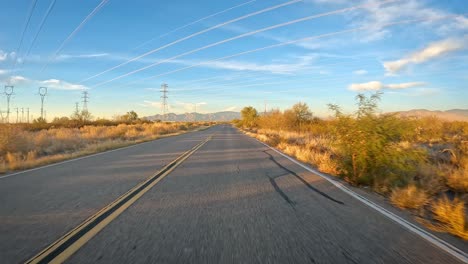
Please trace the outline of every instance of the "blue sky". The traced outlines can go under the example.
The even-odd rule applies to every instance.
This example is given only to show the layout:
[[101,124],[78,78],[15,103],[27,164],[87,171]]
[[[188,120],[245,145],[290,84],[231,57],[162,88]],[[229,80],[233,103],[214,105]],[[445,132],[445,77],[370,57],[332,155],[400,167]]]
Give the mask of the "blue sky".
[[[191,1],[183,0],[161,1],[139,0],[132,1],[104,0],[73,1],[55,0],[38,0],[33,9],[34,0],[0,1],[0,85],[15,85],[11,108],[29,107],[35,117],[39,116],[40,107],[39,86],[48,86],[46,108],[48,117],[70,115],[85,89],[90,93],[89,110],[97,117],[110,117],[133,109],[143,116],[161,112],[159,86],[166,82],[169,87],[169,106],[171,112],[181,113],[194,111],[195,104],[198,112],[211,112],[227,110],[239,111],[243,106],[251,105],[263,111],[265,101],[268,108],[284,109],[299,101],[307,102],[317,116],[328,116],[327,103],[337,103],[349,112],[355,108],[354,96],[359,92],[383,91],[381,109],[386,112],[422,108],[437,110],[468,108],[468,6],[465,0],[430,1],[426,0],[386,1],[378,0],[307,0],[301,1],[281,0],[237,0],[221,1],[209,0]],[[0,99],[0,111],[6,111],[6,99],[4,95]],[[52,3],[49,15],[43,20]],[[30,10],[33,10],[27,27]]]

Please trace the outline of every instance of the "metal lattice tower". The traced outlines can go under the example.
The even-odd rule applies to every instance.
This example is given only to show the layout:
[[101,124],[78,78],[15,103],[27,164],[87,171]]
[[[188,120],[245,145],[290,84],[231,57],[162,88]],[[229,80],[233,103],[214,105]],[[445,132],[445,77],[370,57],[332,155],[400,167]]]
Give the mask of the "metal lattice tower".
[[10,99],[12,94],[13,96],[14,92],[14,86],[10,85],[5,85],[4,88],[4,94],[6,95],[7,101],[7,109],[6,122],[9,123],[10,107]]
[[162,106],[163,120],[166,121],[166,116],[168,109],[167,98],[168,100],[167,92],[168,94],[168,86],[167,84],[163,84],[162,83],[160,92],[162,93],[161,97],[162,101]]
[[82,100],[83,104],[83,107],[82,111],[88,111],[88,105],[87,105],[89,101],[89,95],[87,91],[83,91],[83,97],[82,95],[83,102]]
[[15,108],[16,112],[16,123],[19,123],[19,108],[17,108],[19,107]]
[[47,87],[39,87],[39,94],[41,97],[41,119],[44,119],[44,101],[47,94]]

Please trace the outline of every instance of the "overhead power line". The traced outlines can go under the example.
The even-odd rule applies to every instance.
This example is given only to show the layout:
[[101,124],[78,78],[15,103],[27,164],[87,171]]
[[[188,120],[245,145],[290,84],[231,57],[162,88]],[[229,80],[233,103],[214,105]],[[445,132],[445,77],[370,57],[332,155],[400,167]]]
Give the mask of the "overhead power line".
[[[360,27],[323,34],[314,36],[311,36],[294,40],[284,42],[267,46],[246,51],[206,61],[192,65],[170,71],[141,79],[127,83],[125,86],[134,83],[151,79],[163,76],[204,65],[209,63],[231,58],[236,57],[247,54],[265,50],[278,47],[285,46],[301,42],[319,39],[333,36],[352,32],[366,30],[374,27],[372,26],[367,26],[363,27]],[[436,20],[447,18],[447,17],[443,17],[434,19],[417,19],[394,22],[389,23],[381,25],[383,27],[388,27],[396,25],[427,21],[432,20]]]
[[115,66],[82,80],[78,83],[82,83],[92,79],[106,73],[123,66],[131,62],[136,61],[142,58],[161,50],[183,41],[190,39],[194,37],[221,27],[241,20],[261,14],[270,11],[299,2],[302,2],[302,0],[294,0],[277,5],[248,14],[228,21],[224,22],[203,30],[199,31],[188,36],[184,37],[162,46],[135,57]]
[[[30,52],[34,46],[37,39],[39,35],[43,28],[43,27],[56,3],[56,0],[52,0],[44,16],[41,21],[38,29],[35,35],[34,36],[33,40],[30,45],[26,53],[25,58],[28,56],[29,56]],[[23,62],[24,64],[24,61]]]
[[[32,3],[31,7],[30,7],[26,21],[23,28],[18,46],[15,52],[15,56],[19,56],[18,55],[18,53],[19,53],[23,43],[24,37],[30,22],[32,15],[37,4],[37,0],[33,0]],[[16,57],[15,57],[13,62],[13,66],[12,69],[14,70],[16,67],[17,61]]]
[[41,70],[41,73],[45,70],[52,60],[54,60],[57,56],[62,50],[69,41],[81,30],[86,23],[100,11],[100,9],[104,7],[109,1],[110,0],[102,0],[92,11],[90,14],[88,14],[85,18],[67,37],[60,45],[57,49],[53,54],[53,55],[47,62],[43,67]]
[[[359,9],[370,6],[369,4],[362,4],[346,8],[323,13],[305,17],[298,19],[278,24],[249,32],[233,37],[220,41],[206,45],[202,47],[194,49],[190,51],[177,55],[167,59],[162,60],[146,66],[124,74],[118,76],[106,81],[97,84],[91,87],[97,87],[122,78],[139,72],[173,60],[203,50],[226,43],[242,38],[253,35],[263,32],[282,27],[294,24],[301,22],[307,21],[331,15],[348,12],[354,10]],[[400,0],[388,0],[378,3],[381,4],[398,1]]]
[[223,10],[204,17],[184,25],[174,29],[170,31],[160,35],[152,38],[139,45],[132,50],[134,50],[138,49],[144,46],[158,38],[161,38],[185,28],[205,20],[212,17],[225,13],[229,11],[243,6],[252,3],[256,1],[257,0],[252,0],[247,2],[246,2]]

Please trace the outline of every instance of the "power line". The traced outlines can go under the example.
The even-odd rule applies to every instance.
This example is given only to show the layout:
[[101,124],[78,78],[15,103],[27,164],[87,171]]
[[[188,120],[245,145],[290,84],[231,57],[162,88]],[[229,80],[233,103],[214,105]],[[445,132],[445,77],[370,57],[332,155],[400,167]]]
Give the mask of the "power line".
[[303,1],[301,0],[294,0],[281,4],[277,5],[258,11],[236,18],[216,25],[207,29],[202,30],[162,46],[135,57],[122,63],[108,69],[99,73],[89,77],[79,82],[80,83],[90,80],[103,74],[125,65],[129,63],[140,59],[161,50],[183,41],[187,40],[204,33],[211,31],[215,29],[235,22],[257,15],[283,7],[289,5]]
[[26,22],[23,28],[18,46],[15,52],[15,56],[12,69],[14,70],[16,68],[17,60],[18,53],[19,53],[22,46],[25,34],[26,31],[28,27],[33,13],[37,3],[37,0],[33,0],[32,3],[31,7],[30,7],[26,21]]
[[[314,40],[333,36],[352,32],[364,30],[374,27],[372,26],[366,26],[364,27],[360,27],[338,31],[314,36],[307,37],[290,41],[280,43],[267,46],[246,51],[218,58],[177,69],[156,75],[148,77],[127,83],[127,85],[137,82],[151,79],[167,75],[181,71],[189,69],[213,62],[231,58],[256,52],[278,47],[294,44],[300,42]],[[380,27],[387,27],[402,24],[424,21],[433,20],[435,19],[415,19],[413,20],[408,20],[389,23],[383,25]],[[437,19],[442,19],[441,17]]]
[[[57,0],[52,0],[43,18],[40,23],[39,27],[35,35],[34,36],[33,40],[30,45],[24,58],[25,58],[29,56],[30,52],[35,44],[36,41],[39,35],[42,30],[44,25],[52,10],[55,5],[56,1]],[[23,60],[22,64],[23,62],[24,64],[24,59]]]
[[[92,87],[97,87],[105,84],[122,78],[139,72],[147,69],[173,60],[190,54],[229,42],[242,38],[266,31],[294,24],[301,22],[307,21],[326,16],[342,13],[357,9],[363,8],[370,5],[368,4],[364,4],[362,5],[357,5],[350,7],[346,8],[323,13],[305,17],[298,19],[278,24],[260,29],[249,32],[233,37],[220,41],[206,45],[172,57],[167,59],[162,60],[146,66],[127,73],[123,74],[111,79],[97,84]],[[379,3],[380,4],[391,2],[400,1],[398,0],[387,0]]]
[[204,17],[197,20],[184,25],[167,32],[156,37],[154,37],[148,40],[134,48],[133,50],[139,49],[141,47],[146,45],[154,40],[158,38],[161,38],[185,28],[200,22],[207,19],[218,15],[229,11],[240,7],[254,2],[257,0],[252,0],[247,2],[246,2],[229,8]]
[[102,0],[92,11],[90,14],[88,14],[85,18],[68,36],[60,45],[53,55],[47,62],[43,67],[41,70],[41,73],[45,70],[52,60],[56,58],[56,57],[62,50],[65,46],[82,28],[89,20],[99,12],[101,8],[105,6],[108,2],[110,0]]

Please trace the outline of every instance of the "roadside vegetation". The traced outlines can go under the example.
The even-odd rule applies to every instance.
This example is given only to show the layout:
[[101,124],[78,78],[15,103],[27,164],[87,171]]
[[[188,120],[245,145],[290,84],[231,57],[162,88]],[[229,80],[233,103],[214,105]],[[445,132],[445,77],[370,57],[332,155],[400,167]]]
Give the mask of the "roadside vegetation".
[[209,122],[163,122],[159,121],[153,122],[140,119],[136,113],[132,111],[122,116],[115,117],[114,120],[98,119],[92,121],[90,113],[77,113],[69,117],[56,118],[52,122],[48,123],[40,119],[35,120],[30,124],[0,124],[0,173],[34,167],[94,153],[126,146],[159,138],[164,136],[177,134],[203,127],[210,126]]
[[434,230],[446,232],[468,240],[468,227],[466,221],[466,205],[468,201],[468,122],[448,122],[431,117],[419,118],[405,118],[392,114],[380,114],[377,107],[382,93],[377,93],[370,96],[360,94],[356,97],[357,109],[353,114],[345,114],[338,105],[328,105],[333,117],[326,120],[314,117],[307,104],[298,103],[285,111],[273,110],[261,115],[252,107],[245,107],[241,112],[242,119],[234,122],[248,134],[302,161],[310,164],[321,171],[339,177],[355,186],[367,186],[376,192],[388,198],[391,203],[397,207],[410,210],[418,219]]

